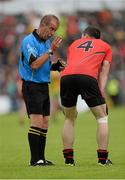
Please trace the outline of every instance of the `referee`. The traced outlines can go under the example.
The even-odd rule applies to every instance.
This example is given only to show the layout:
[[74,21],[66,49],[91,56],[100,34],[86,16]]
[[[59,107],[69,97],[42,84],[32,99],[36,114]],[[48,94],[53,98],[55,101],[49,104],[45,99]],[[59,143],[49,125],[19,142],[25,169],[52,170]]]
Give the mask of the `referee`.
[[31,156],[30,165],[33,166],[38,166],[53,165],[52,162],[45,159],[45,154],[46,138],[48,127],[48,117],[50,114],[50,102],[48,84],[50,81],[50,69],[59,71],[63,69],[59,63],[55,63],[52,67],[50,58],[59,46],[62,39],[60,37],[56,37],[52,42],[51,38],[55,33],[59,26],[59,19],[54,15],[45,15],[41,20],[38,29],[36,29],[31,33],[24,38],[22,42],[20,50],[19,71],[20,78],[23,80],[22,91],[24,99],[26,105],[27,113],[30,119],[30,125],[28,133],[28,138]]

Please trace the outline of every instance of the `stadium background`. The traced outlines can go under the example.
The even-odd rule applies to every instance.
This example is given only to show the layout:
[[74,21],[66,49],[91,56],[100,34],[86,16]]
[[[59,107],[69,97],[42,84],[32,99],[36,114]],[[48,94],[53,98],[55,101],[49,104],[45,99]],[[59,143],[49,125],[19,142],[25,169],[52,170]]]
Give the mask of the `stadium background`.
[[[77,178],[86,179],[125,179],[125,147],[124,143],[125,135],[125,123],[124,119],[125,99],[125,0],[66,0],[68,1],[60,0],[0,0],[0,114],[0,179],[61,179]],[[57,33],[63,37],[63,43],[56,55],[59,55],[65,59],[66,57],[67,46],[76,38],[80,37],[81,31],[88,25],[97,25],[102,29],[103,35],[103,39],[110,43],[113,49],[113,61],[110,73],[109,82],[107,88],[107,101],[110,107],[109,112],[110,136],[109,149],[110,157],[113,162],[113,166],[107,168],[98,166],[96,156],[96,137],[95,139],[96,124],[92,115],[89,111],[83,113],[79,113],[77,120],[75,132],[75,151],[76,167],[65,167],[62,152],[61,130],[63,125],[63,114],[58,111],[59,107],[58,100],[59,96],[59,73],[52,73],[52,82],[50,85],[51,91],[52,112],[50,120],[50,127],[48,132],[47,149],[47,157],[55,163],[55,167],[35,168],[31,168],[28,166],[29,156],[29,149],[27,141],[28,117],[24,119],[24,124],[19,125],[18,118],[24,118],[24,112],[25,111],[20,111],[20,105],[22,102],[20,96],[20,81],[18,81],[17,72],[20,42],[23,37],[37,27],[41,16],[49,13],[53,13],[59,16],[61,21],[61,26]],[[80,100],[79,105],[82,105],[82,110],[86,108],[84,107]]]
[[[19,101],[16,81],[17,81],[17,70],[19,55],[19,48],[21,39],[28,33],[38,26],[39,21],[42,16],[47,13],[54,13],[60,17],[61,23],[60,27],[57,33],[63,37],[63,41],[62,45],[58,51],[57,55],[61,56],[62,58],[66,59],[66,53],[68,45],[75,39],[80,37],[82,31],[89,25],[99,26],[102,29],[103,35],[102,34],[103,39],[110,43],[113,49],[113,61],[110,73],[109,82],[107,88],[107,94],[108,100],[110,105],[114,104],[117,105],[125,105],[125,1],[123,0],[115,1],[117,0],[88,0],[87,2],[83,0],[69,0],[65,3],[61,0],[19,0],[4,0],[0,2],[0,99],[1,103],[0,108],[0,113],[5,113],[9,111],[17,111],[19,107]],[[58,93],[59,89],[57,81],[59,80],[59,74],[55,72],[52,76],[53,82],[51,85],[51,95],[54,102],[53,106],[57,105],[56,99],[58,99]]]

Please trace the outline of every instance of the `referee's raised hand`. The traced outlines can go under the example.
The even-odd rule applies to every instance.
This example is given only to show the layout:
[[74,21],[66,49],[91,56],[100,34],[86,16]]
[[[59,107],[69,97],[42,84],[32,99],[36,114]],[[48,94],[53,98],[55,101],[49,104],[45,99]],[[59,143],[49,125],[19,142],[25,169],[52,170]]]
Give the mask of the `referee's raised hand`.
[[55,37],[56,38],[52,41],[51,48],[52,52],[56,51],[56,50],[60,45],[61,41],[62,43],[62,38],[59,36]]

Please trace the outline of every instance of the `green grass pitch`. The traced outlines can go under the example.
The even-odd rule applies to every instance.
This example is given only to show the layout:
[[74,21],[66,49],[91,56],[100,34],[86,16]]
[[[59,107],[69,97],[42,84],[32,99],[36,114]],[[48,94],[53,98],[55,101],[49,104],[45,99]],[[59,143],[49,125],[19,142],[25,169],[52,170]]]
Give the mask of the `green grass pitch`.
[[113,165],[109,167],[102,167],[97,164],[96,151],[97,147],[96,140],[96,123],[94,118],[90,112],[79,114],[77,120],[75,130],[75,155],[76,167],[69,167],[65,166],[62,154],[62,150],[61,131],[63,123],[63,117],[62,113],[58,114],[58,118],[57,122],[53,122],[50,118],[50,125],[48,133],[47,140],[46,156],[48,160],[52,160],[56,165],[52,167],[28,167],[29,157],[29,151],[27,137],[27,132],[29,123],[27,118],[25,121],[25,124],[22,126],[19,125],[18,120],[18,113],[13,114],[5,115],[0,116],[0,179],[125,179],[125,107],[119,107],[110,109],[109,114],[110,136],[109,148],[110,156],[109,158],[113,161]]

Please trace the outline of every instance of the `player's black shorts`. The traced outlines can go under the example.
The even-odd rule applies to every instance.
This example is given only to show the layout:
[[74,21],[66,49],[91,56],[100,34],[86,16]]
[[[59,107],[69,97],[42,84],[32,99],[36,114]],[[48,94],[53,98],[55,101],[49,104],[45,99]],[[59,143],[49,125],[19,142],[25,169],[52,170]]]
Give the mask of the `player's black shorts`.
[[82,99],[84,99],[88,106],[90,107],[94,107],[98,105],[105,104],[105,100],[102,96],[99,88],[98,83],[96,79],[90,76],[86,75],[81,75],[82,74],[78,75],[67,75],[61,78],[60,85],[61,86],[60,90],[61,104],[66,107],[69,107],[76,106],[77,100],[78,95],[81,95]]
[[48,84],[46,83],[41,84],[32,82],[29,82],[23,81],[22,90],[23,95],[26,106],[27,111],[28,115],[33,114],[40,114],[44,116],[46,116],[50,115],[50,102],[49,93]]

